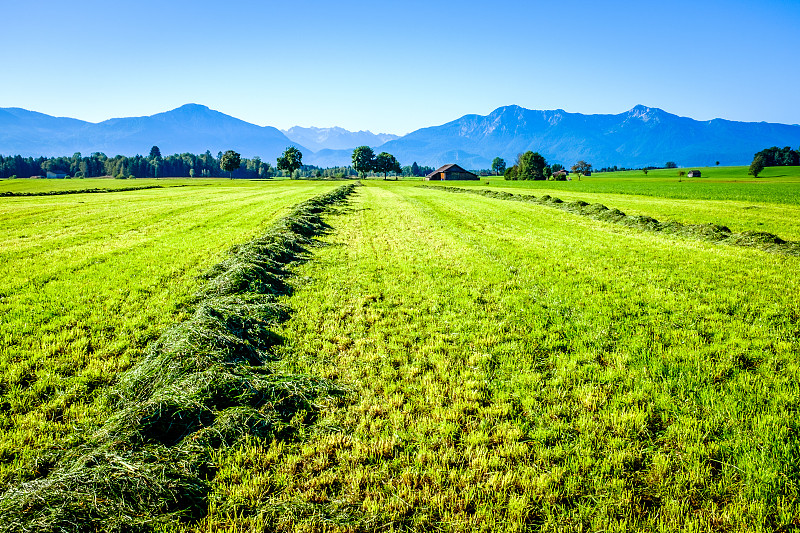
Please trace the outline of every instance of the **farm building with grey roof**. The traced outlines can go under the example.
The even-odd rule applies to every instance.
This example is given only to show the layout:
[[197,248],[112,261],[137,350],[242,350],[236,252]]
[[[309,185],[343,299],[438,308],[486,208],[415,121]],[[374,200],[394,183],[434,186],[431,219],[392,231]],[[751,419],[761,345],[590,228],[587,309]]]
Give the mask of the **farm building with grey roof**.
[[477,180],[480,178],[477,175],[464,169],[456,164],[449,164],[441,167],[425,176],[425,180]]

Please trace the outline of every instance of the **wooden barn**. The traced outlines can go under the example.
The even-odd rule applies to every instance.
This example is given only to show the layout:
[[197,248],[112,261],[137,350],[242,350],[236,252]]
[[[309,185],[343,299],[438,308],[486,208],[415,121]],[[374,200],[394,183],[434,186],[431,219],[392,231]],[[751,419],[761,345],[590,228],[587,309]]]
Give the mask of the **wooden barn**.
[[441,167],[429,174],[425,176],[425,180],[477,180],[480,178],[477,175],[464,169],[456,164],[449,164]]
[[688,177],[701,177],[701,172],[698,170],[693,170],[688,173]]

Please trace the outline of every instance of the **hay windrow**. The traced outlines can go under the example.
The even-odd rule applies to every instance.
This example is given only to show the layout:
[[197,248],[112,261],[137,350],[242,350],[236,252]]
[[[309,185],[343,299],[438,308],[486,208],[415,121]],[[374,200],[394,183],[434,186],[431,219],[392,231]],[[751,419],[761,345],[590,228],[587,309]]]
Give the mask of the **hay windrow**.
[[[6,191],[0,192],[0,197],[20,197],[43,196],[54,196],[75,194],[105,193],[134,191],[161,188],[168,188],[161,185],[149,185],[145,186],[120,187],[114,188],[90,188],[78,189],[60,190],[37,192],[18,192]],[[175,185],[169,187],[183,187],[187,185]]]
[[768,252],[800,256],[800,242],[786,241],[771,233],[752,231],[745,231],[741,233],[734,233],[726,226],[715,224],[683,224],[673,221],[661,222],[649,216],[630,216],[617,209],[611,209],[601,204],[591,204],[579,200],[568,203],[548,195],[537,197],[533,195],[519,194],[483,189],[466,189],[458,187],[451,187],[420,185],[419,187],[446,191],[454,193],[467,193],[506,200],[529,202],[559,209],[598,220],[649,231],[668,233],[723,244],[755,248]]
[[193,316],[170,329],[149,346],[144,358],[120,378],[105,397],[115,412],[99,430],[71,449],[43,451],[38,468],[41,476],[0,494],[0,522],[7,532],[125,531],[149,531],[170,521],[199,519],[206,514],[210,479],[214,476],[213,452],[251,437],[291,439],[299,424],[313,423],[320,399],[344,393],[335,383],[305,375],[287,375],[273,370],[268,363],[275,358],[272,348],[282,342],[273,327],[288,318],[288,311],[276,298],[291,293],[289,266],[308,260],[314,237],[330,229],[321,219],[330,206],[345,201],[357,185],[351,183],[303,202],[261,236],[232,249],[229,258],[208,270]]

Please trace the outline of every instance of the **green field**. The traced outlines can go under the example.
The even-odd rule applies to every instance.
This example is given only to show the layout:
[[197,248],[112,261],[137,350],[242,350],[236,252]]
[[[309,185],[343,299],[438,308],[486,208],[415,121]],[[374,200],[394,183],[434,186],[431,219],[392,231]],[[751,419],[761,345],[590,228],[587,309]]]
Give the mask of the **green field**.
[[800,167],[779,167],[767,168],[758,180],[747,175],[747,167],[724,167],[720,168],[701,168],[704,178],[682,178],[679,183],[676,169],[651,170],[646,176],[640,171],[596,173],[579,181],[507,181],[497,177],[484,178],[477,182],[429,182],[438,185],[474,188],[498,188],[515,194],[548,195],[567,201],[581,200],[591,203],[601,203],[611,208],[617,208],[630,215],[647,215],[662,221],[674,221],[687,224],[715,223],[724,225],[737,232],[752,230],[769,232],[788,240],[800,240]]
[[[542,205],[418,187],[419,181],[369,181],[324,220],[332,227],[307,263],[295,266],[294,291],[280,300],[291,309],[290,318],[275,328],[284,342],[276,347],[271,372],[321,378],[345,391],[344,396],[320,397],[289,439],[249,437],[214,452],[206,515],[165,527],[175,531],[786,531],[800,526],[800,302],[799,257],[613,225]],[[0,300],[2,323],[2,488],[36,477],[29,467],[43,448],[69,447],[76,434],[104,423],[112,408],[98,400],[106,386],[142,358],[146,344],[192,311],[201,273],[224,258],[231,245],[247,241],[296,203],[337,187],[326,182],[216,182],[209,186],[56,197],[0,198],[2,277]],[[769,175],[751,186],[742,169],[703,169],[709,180],[689,189],[654,171],[647,178],[597,175],[578,182],[491,182],[447,184],[597,202],[632,213],[688,223],[721,222],[736,231],[759,230],[799,241],[800,177]]]
[[677,172],[689,169],[664,169],[652,170],[646,175],[641,171],[595,173],[580,180],[562,181],[508,181],[496,178],[489,178],[494,185],[505,187],[523,187],[535,190],[546,189],[599,194],[625,194],[677,199],[700,200],[728,200],[755,203],[759,202],[794,205],[800,205],[800,167],[769,167],[757,178],[747,175],[748,167],[701,167],[702,178],[679,177]]
[[[78,426],[93,427],[109,414],[95,401],[99,392],[141,356],[148,342],[156,338],[162,330],[183,317],[199,285],[197,276],[221,259],[232,245],[245,241],[297,203],[336,185],[301,182],[281,182],[264,189],[256,183],[219,180],[216,185],[110,193],[0,199],[0,363],[0,428],[0,488],[35,474],[30,465],[39,450],[69,441]],[[70,180],[28,180],[27,190],[61,184]],[[111,180],[72,180],[106,182]]]

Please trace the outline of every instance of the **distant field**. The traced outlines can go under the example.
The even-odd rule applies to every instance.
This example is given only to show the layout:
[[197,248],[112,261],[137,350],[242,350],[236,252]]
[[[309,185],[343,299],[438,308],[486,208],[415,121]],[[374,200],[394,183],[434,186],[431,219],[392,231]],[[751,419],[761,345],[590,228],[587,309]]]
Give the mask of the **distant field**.
[[90,189],[121,189],[125,188],[153,186],[169,187],[182,185],[203,186],[218,184],[223,180],[222,178],[204,179],[173,178],[151,179],[134,179],[88,178],[86,179],[12,179],[0,180],[0,193],[6,192],[21,193],[36,193],[52,191],[60,191]]
[[688,224],[713,223],[725,225],[733,231],[766,231],[787,240],[800,240],[800,167],[784,167],[779,171],[774,168],[765,170],[766,177],[755,180],[747,174],[747,167],[701,168],[709,178],[690,179],[684,178],[679,184],[676,170],[663,170],[649,171],[646,178],[641,171],[594,174],[579,181],[558,182],[550,181],[508,181],[496,177],[484,178],[478,182],[425,182],[430,184],[460,187],[473,187],[486,189],[501,188],[515,194],[549,195],[567,201],[581,200],[591,203],[601,203],[610,208],[617,208],[630,215],[647,215],[662,221],[675,221]]
[[[448,185],[484,186],[488,178],[492,186],[530,189],[534,191],[542,189],[553,191],[585,192],[600,194],[627,194],[677,199],[714,200],[800,205],[800,167],[768,167],[757,180],[747,174],[748,167],[701,167],[703,178],[678,178],[678,169],[664,169],[648,171],[647,177],[640,171],[633,171],[606,173],[595,173],[591,176],[576,180],[559,182],[549,181],[507,181],[497,177],[485,178],[476,182],[447,182]],[[686,172],[690,169],[680,169]]]
[[[336,184],[305,182],[261,183],[215,180],[211,186],[145,190],[110,194],[83,194],[49,197],[0,198],[0,346],[0,490],[10,482],[33,474],[28,464],[41,448],[58,446],[74,437],[74,428],[96,425],[108,414],[95,402],[97,393],[140,357],[147,343],[182,316],[198,286],[197,275],[220,260],[231,245],[245,241],[293,205]],[[131,184],[131,180],[13,180],[29,191],[68,184],[103,186],[109,183]]]

